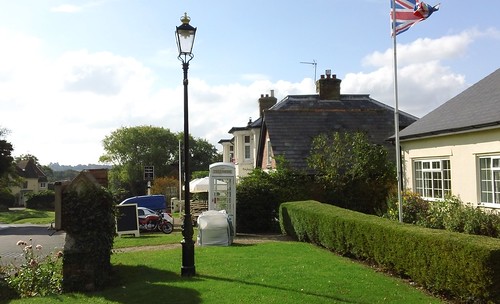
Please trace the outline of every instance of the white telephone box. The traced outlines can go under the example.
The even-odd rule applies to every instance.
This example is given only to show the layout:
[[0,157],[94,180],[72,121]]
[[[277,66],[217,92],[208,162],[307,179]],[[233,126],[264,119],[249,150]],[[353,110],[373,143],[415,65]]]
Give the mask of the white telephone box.
[[228,216],[230,223],[232,226],[232,232],[236,233],[236,177],[234,164],[219,162],[218,163],[214,163],[209,166],[209,195],[208,199],[209,201],[208,210],[214,210],[218,211],[225,210]]

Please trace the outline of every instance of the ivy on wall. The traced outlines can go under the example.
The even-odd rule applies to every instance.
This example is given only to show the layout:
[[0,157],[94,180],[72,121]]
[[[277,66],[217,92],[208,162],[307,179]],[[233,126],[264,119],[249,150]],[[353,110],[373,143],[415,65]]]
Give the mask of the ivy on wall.
[[92,187],[88,186],[78,191],[68,191],[63,193],[62,202],[62,225],[67,234],[64,252],[63,269],[63,288],[64,292],[75,291],[90,291],[102,289],[107,284],[111,270],[110,258],[115,234],[115,206],[112,195],[107,189],[100,187]]

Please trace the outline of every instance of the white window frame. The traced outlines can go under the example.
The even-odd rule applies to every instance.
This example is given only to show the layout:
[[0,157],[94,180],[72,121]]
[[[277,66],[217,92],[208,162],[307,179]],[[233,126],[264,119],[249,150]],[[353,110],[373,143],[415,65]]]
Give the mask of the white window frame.
[[[247,160],[251,160],[251,143],[250,145],[251,140],[251,136],[247,135],[245,135],[244,137],[243,135],[244,141],[244,149],[243,151],[244,155],[244,159]],[[248,138],[248,143],[247,141]]]
[[439,200],[444,199],[447,195],[451,194],[451,163],[449,159],[443,158],[437,159],[419,159],[413,160],[413,172],[414,176],[413,181],[413,190],[423,198],[429,200]]
[[478,178],[479,184],[479,201],[482,206],[496,208],[500,208],[500,155],[496,155],[492,156],[484,156],[478,157],[478,166],[479,174]]

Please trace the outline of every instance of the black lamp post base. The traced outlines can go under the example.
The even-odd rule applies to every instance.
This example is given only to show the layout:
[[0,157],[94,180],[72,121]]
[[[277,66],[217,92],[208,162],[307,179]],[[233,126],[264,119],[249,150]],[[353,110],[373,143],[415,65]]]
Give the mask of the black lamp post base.
[[192,277],[196,275],[195,267],[193,266],[182,266],[181,269],[181,276],[184,277]]
[[184,240],[181,242],[182,248],[182,257],[181,276],[184,277],[190,277],[195,276],[196,273],[194,261],[194,243],[191,238],[191,240],[187,239],[188,240]]

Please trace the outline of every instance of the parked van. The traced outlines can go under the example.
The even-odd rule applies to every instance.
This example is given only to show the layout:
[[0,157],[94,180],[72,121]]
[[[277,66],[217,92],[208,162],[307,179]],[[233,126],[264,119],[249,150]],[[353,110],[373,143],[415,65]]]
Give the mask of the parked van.
[[138,207],[143,207],[156,211],[166,211],[166,200],[164,195],[146,195],[144,196],[137,196],[128,198],[121,202],[119,205],[130,204],[137,204]]

